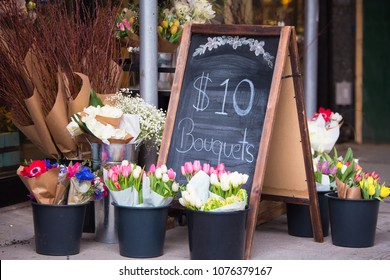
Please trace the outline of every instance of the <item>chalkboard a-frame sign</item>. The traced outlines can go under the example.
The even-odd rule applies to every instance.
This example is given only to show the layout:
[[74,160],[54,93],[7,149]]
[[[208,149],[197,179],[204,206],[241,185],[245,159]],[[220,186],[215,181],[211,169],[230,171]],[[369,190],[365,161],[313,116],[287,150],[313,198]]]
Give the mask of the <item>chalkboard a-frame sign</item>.
[[309,205],[315,242],[323,242],[323,237],[319,214],[303,98],[303,89],[299,70],[295,31],[293,27],[281,27],[238,25],[209,25],[187,24],[184,29],[181,42],[158,162],[163,163],[177,171],[177,178],[183,185],[186,181],[179,171],[184,162],[197,160],[214,166],[224,162],[226,170],[237,171],[249,174],[249,179],[246,187],[250,195],[250,210],[248,218],[245,258],[250,258],[260,199],[276,200]]

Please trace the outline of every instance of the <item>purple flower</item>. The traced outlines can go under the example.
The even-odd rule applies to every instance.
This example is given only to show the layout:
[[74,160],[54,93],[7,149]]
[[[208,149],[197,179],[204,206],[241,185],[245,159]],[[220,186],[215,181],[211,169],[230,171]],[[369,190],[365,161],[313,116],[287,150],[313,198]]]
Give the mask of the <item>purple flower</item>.
[[75,176],[79,181],[81,184],[81,181],[86,180],[90,181],[94,179],[95,177],[95,175],[91,172],[90,168],[89,168],[85,166],[81,166],[81,168],[79,172],[77,172]]

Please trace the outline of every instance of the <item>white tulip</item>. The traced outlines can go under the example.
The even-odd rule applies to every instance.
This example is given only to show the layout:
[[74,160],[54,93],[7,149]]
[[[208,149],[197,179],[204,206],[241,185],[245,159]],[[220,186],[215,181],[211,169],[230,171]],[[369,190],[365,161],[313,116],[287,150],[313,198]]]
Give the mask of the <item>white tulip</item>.
[[125,166],[128,166],[129,165],[129,161],[127,160],[123,160],[121,164]]
[[168,176],[165,172],[162,176],[162,181],[166,183],[169,181],[169,177]]
[[155,172],[155,175],[157,179],[161,179],[162,177],[162,172],[161,168],[157,168]]
[[218,176],[214,173],[213,172],[210,176],[210,184],[220,186],[220,181],[219,183]]
[[179,184],[177,182],[173,182],[172,187],[172,191],[174,192],[178,192],[179,188]]
[[161,172],[162,174],[167,173],[167,166],[164,164],[160,166]]
[[249,175],[248,174],[244,174],[242,175],[242,179],[241,183],[243,184],[247,183],[248,179],[249,179]]
[[222,173],[220,177],[221,187],[222,190],[224,191],[228,191],[230,187],[229,182],[228,176],[227,173]]
[[136,179],[138,179],[140,176],[142,170],[140,166],[137,166],[133,171],[133,177]]

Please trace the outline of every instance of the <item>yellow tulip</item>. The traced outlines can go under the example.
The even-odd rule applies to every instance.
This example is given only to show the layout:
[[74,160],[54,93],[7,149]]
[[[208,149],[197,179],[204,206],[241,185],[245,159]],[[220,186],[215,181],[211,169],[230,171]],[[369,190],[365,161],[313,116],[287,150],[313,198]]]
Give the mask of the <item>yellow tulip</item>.
[[337,169],[341,169],[343,166],[342,162],[339,161],[336,166]]
[[171,34],[173,35],[177,33],[178,29],[178,27],[176,26],[172,26],[170,29]]
[[380,197],[383,198],[384,198],[390,195],[390,188],[385,186],[382,186],[380,190]]
[[370,176],[367,178],[368,184],[373,184],[374,182],[374,181],[373,177]]
[[161,24],[161,26],[165,29],[167,29],[169,24],[168,21],[164,20],[163,20]]
[[180,22],[176,19],[173,21],[173,25],[179,27],[180,26]]
[[375,186],[373,184],[369,184],[368,190],[368,194],[371,196],[373,196],[375,194],[376,190]]
[[163,31],[163,27],[159,25],[158,28],[158,32],[161,34]]
[[129,19],[129,23],[132,25],[133,25],[135,21],[134,17],[132,17]]

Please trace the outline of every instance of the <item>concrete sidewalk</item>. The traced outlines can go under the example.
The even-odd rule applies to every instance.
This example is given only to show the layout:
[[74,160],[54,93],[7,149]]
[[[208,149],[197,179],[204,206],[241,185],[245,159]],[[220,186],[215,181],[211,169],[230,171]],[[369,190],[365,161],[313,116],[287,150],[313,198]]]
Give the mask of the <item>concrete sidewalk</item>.
[[[367,248],[349,248],[339,247],[332,244],[331,236],[325,237],[323,243],[314,242],[313,238],[301,238],[288,235],[287,228],[287,219],[285,215],[257,227],[254,236],[252,254],[252,260],[358,260],[379,259],[390,260],[390,198],[387,198],[380,206],[376,235],[375,246]],[[102,260],[129,259],[119,255],[118,244],[107,244],[94,241],[94,234],[88,233],[83,233],[80,253],[76,255],[55,257],[37,254],[35,250],[31,203],[27,202],[7,207],[0,208],[0,260],[47,260],[54,259],[63,260],[67,259]],[[383,181],[390,183],[390,145],[365,145],[343,144],[337,146],[339,154],[343,155],[348,146],[352,146],[355,157],[359,158],[363,168],[368,171],[375,171],[380,174]],[[187,226],[178,226],[167,231],[163,256],[154,259],[169,260],[189,260],[189,249],[187,233]]]

